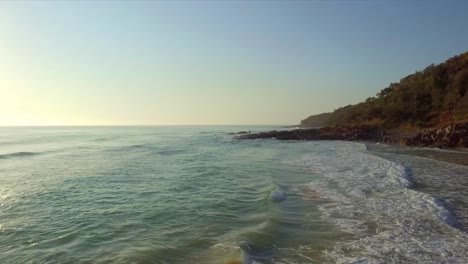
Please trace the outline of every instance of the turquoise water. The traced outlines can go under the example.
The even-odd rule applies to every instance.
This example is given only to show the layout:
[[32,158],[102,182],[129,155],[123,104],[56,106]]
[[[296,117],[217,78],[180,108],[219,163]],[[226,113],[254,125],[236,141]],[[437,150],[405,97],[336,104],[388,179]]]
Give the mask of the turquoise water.
[[[233,139],[232,132],[243,130],[268,130],[266,127],[57,127],[53,128],[0,128],[0,263],[230,263],[240,259],[239,243],[246,242],[252,247],[248,253],[254,263],[368,263],[425,261],[429,263],[464,263],[468,258],[467,236],[446,204],[433,195],[414,190],[407,171],[411,165],[377,156],[368,151],[365,145],[346,142],[288,142],[272,140],[241,141]],[[270,195],[276,191],[284,192],[285,200],[273,201]],[[434,160],[431,164],[435,171],[444,166]],[[460,172],[465,174],[466,167],[455,165]],[[460,194],[460,200],[466,199],[466,194]]]

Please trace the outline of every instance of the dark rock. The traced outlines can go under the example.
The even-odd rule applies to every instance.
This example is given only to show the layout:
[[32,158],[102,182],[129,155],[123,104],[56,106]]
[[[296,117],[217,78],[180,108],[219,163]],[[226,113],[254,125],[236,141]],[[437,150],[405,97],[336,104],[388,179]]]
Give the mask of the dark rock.
[[447,124],[440,127],[432,128],[423,130],[415,136],[407,140],[407,145],[412,146],[431,147],[444,148],[459,147],[468,148],[468,122],[461,122],[457,123]]
[[241,134],[236,136],[237,139],[266,139],[289,140],[333,140],[356,141],[365,141],[390,143],[410,146],[431,147],[444,148],[459,147],[468,148],[468,122],[460,122],[427,129],[423,129],[415,133],[413,132],[409,133],[399,130],[386,130],[378,126],[361,125],[359,126],[337,126],[308,129],[299,129],[279,131],[273,131],[254,133]]
[[300,129],[280,131],[272,131],[240,135],[236,138],[241,139],[268,139],[266,138],[282,140],[341,140],[364,141],[381,141],[386,134],[376,127],[366,126],[354,127],[331,127],[308,129]]

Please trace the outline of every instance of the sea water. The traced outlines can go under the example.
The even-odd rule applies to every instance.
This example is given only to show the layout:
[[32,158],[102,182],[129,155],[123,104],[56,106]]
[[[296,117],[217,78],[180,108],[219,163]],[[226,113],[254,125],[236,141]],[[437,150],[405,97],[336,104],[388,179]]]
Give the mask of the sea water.
[[[240,244],[246,245],[248,258],[253,263],[468,263],[468,237],[466,230],[468,215],[468,196],[467,191],[468,167],[408,155],[385,146],[371,147],[358,143],[335,141],[306,142],[267,140],[235,140],[232,133],[242,130],[258,131],[272,129],[265,127],[196,127],[156,126],[152,127],[42,127],[0,128],[0,263],[241,263]],[[279,191],[283,199],[273,199]]]

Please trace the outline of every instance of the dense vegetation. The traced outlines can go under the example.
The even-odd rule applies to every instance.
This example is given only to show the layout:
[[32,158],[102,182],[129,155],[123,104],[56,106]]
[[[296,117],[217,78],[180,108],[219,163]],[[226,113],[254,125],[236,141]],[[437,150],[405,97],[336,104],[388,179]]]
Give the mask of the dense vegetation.
[[312,116],[302,121],[301,126],[351,125],[372,124],[381,125],[388,128],[393,127],[407,126],[426,127],[448,122],[464,120],[468,119],[468,51],[449,59],[445,62],[438,65],[430,65],[423,70],[410,75],[402,79],[397,83],[392,83],[387,87],[381,90],[375,97],[371,97],[360,103],[339,108],[331,113]]
[[329,120],[332,113],[321,113],[323,114],[314,115],[310,116],[304,120],[301,121],[301,126],[314,127],[323,127],[328,125],[328,120]]

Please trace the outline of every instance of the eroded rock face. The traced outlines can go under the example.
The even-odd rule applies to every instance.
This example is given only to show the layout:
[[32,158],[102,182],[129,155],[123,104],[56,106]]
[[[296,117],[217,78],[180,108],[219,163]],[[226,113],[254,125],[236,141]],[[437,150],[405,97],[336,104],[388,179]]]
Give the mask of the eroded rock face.
[[439,127],[427,129],[423,130],[414,137],[407,139],[405,143],[410,146],[435,147],[440,148],[461,147],[468,148],[468,121],[463,123],[450,124]]

